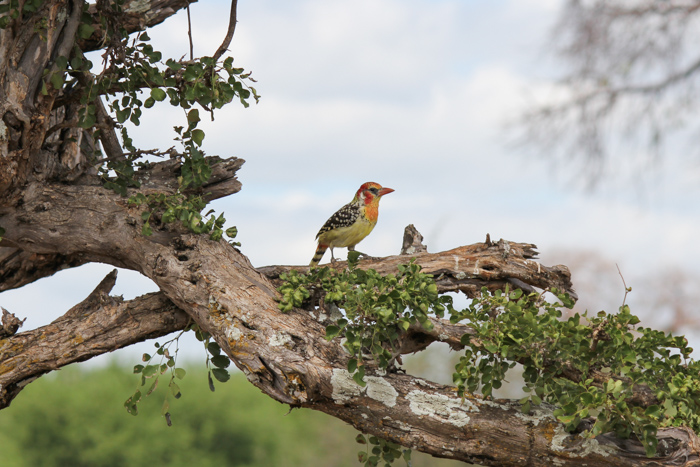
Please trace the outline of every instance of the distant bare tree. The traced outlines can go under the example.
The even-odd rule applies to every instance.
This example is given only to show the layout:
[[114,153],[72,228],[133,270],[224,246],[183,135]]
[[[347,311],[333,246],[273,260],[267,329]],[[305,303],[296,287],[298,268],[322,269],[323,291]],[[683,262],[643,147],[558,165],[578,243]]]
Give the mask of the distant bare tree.
[[[656,162],[663,151],[666,138],[670,131],[682,128],[693,129],[698,99],[700,52],[696,46],[700,32],[700,2],[688,0],[634,0],[618,1],[596,0],[568,0],[562,8],[551,38],[555,55],[565,67],[565,72],[547,101],[523,115],[522,126],[525,141],[553,156],[557,163],[573,164],[585,174],[584,180],[593,185],[600,175],[610,173],[621,160],[627,168],[643,169]],[[617,147],[623,141],[626,145]]]

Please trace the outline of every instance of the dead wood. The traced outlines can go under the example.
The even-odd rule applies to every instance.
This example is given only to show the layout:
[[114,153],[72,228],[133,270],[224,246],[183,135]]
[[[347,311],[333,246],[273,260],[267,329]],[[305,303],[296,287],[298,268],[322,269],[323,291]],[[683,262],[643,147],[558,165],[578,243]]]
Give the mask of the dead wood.
[[[461,291],[471,298],[476,296],[484,286],[490,291],[520,288],[527,292],[555,288],[576,298],[568,268],[562,265],[547,267],[536,261],[537,253],[533,244],[512,242],[501,240],[496,243],[476,243],[437,253],[424,252],[413,255],[401,255],[363,260],[358,264],[360,269],[374,269],[383,274],[396,272],[399,264],[408,264],[412,259],[421,266],[423,271],[433,275],[441,293]],[[292,270],[305,273],[310,269],[306,266],[268,266],[257,269],[269,278],[274,284],[280,285],[280,275]],[[347,262],[339,261],[329,266],[335,268],[347,268]]]
[[129,301],[108,295],[116,279],[116,270],[107,276],[85,300],[72,308],[61,317],[48,325],[0,339],[0,409],[7,407],[23,388],[42,375],[74,362],[78,362],[134,344],[150,338],[159,337],[184,328],[190,318],[161,293],[148,294]]

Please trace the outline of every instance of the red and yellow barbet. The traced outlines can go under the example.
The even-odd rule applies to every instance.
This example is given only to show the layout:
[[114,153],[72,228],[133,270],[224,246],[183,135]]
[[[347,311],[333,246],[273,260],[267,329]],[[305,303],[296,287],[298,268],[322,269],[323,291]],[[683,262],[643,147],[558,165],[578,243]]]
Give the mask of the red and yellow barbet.
[[354,251],[355,245],[365,238],[375,227],[378,217],[378,205],[382,196],[395,191],[390,188],[385,188],[375,182],[367,182],[358,189],[352,201],[341,208],[327,220],[316,236],[318,240],[318,245],[310,266],[317,266],[328,247],[331,251],[331,262],[335,261],[332,250],[336,247],[347,247],[349,251]]

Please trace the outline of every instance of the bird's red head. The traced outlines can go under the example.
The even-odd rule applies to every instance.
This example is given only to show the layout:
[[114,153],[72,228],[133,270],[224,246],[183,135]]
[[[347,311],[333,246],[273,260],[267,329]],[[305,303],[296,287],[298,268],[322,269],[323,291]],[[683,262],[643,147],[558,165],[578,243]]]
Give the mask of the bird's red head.
[[381,197],[394,191],[393,189],[389,188],[383,187],[377,183],[373,182],[366,182],[359,188],[355,196],[356,199],[364,201],[365,205],[373,202],[376,198],[377,202]]

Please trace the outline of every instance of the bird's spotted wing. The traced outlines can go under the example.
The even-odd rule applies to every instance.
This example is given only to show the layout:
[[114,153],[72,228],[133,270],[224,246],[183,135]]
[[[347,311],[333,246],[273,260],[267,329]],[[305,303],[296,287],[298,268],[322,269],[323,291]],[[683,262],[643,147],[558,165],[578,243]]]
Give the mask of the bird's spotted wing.
[[352,226],[356,221],[360,214],[360,209],[358,205],[353,203],[348,203],[331,216],[325,223],[316,235],[316,239],[324,232],[344,227]]

